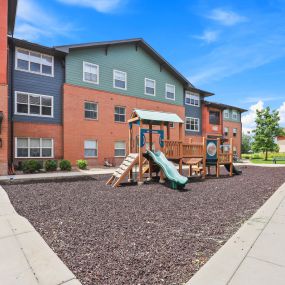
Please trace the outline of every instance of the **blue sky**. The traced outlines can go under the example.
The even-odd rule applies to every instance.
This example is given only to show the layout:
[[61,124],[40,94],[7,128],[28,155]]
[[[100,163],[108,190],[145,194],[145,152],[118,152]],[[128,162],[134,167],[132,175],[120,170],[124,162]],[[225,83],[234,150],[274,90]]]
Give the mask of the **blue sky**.
[[238,106],[249,109],[248,113],[243,116],[244,129],[250,129],[254,126],[255,110],[267,106],[280,111],[282,125],[285,125],[285,19],[285,0],[213,1],[197,0],[190,1],[184,0],[168,1],[138,0],[19,0],[15,36],[24,39],[50,46],[86,42],[142,37],[154,48],[191,81],[197,87],[217,94],[210,100]]

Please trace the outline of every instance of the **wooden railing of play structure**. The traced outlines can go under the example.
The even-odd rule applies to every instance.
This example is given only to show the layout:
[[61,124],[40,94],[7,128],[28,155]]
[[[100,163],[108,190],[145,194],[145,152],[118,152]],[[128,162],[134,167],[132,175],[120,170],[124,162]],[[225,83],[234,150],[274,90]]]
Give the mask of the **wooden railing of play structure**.
[[164,140],[164,150],[165,156],[169,159],[179,159],[181,158],[182,150],[182,141]]
[[219,164],[229,163],[233,161],[231,161],[232,154],[230,153],[219,153],[218,155],[219,159],[218,157]]
[[164,140],[164,152],[167,158],[171,159],[192,158],[203,157],[204,153],[204,147],[203,143],[183,143],[182,141]]

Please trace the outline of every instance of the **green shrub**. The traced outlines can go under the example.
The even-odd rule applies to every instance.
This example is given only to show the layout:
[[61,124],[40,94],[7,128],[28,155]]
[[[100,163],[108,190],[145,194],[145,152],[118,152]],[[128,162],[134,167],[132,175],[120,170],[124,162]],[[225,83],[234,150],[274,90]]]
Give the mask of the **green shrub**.
[[87,169],[88,164],[86,160],[77,160],[76,165],[77,163],[78,168],[83,170],[86,169]]
[[242,158],[246,159],[250,159],[252,157],[248,155],[244,155]]
[[22,163],[22,169],[24,173],[34,173],[38,171],[42,168],[42,166],[40,162],[36,160],[27,160]]
[[71,162],[68,160],[61,160],[59,166],[62,171],[71,171]]
[[252,159],[263,159],[263,156],[259,154],[253,154],[252,157]]
[[56,171],[57,169],[57,161],[55,160],[46,160],[45,163],[45,170],[48,171]]

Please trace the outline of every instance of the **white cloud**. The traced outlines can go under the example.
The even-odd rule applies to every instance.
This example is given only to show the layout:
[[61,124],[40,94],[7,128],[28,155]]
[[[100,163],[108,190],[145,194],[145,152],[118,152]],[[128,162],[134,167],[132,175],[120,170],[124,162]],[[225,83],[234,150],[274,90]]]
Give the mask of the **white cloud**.
[[206,30],[202,35],[198,36],[194,36],[194,37],[207,43],[211,43],[217,41],[219,34],[219,32],[217,31],[210,30]]
[[70,37],[73,28],[70,24],[61,22],[58,18],[51,14],[50,12],[43,9],[33,0],[21,0],[18,5],[17,14],[17,22],[15,32],[15,36],[27,40],[36,40],[43,36],[46,37],[52,38],[58,35],[65,37]]
[[255,125],[256,114],[256,110],[260,110],[264,109],[264,102],[260,100],[255,104],[254,104],[251,106],[250,107],[247,113],[246,113],[242,116],[243,132],[246,133],[251,132],[254,128],[255,130],[256,123]]
[[123,0],[58,0],[58,1],[66,4],[80,6],[93,8],[99,12],[104,13],[108,13],[113,12],[119,8],[123,4]]
[[247,18],[236,13],[232,11],[227,11],[219,8],[211,11],[211,12],[207,17],[213,20],[218,22],[223,25],[228,26],[232,26],[239,23],[247,21]]
[[280,124],[285,127],[285,100],[283,103],[278,109],[280,117]]

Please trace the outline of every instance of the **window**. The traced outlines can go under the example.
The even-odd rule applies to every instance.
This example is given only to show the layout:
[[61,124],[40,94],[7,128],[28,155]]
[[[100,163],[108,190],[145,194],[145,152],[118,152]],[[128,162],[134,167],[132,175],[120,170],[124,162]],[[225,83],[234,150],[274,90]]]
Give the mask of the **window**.
[[170,128],[174,128],[174,123],[173,122],[169,122]]
[[175,100],[175,85],[167,84],[166,83],[165,95],[166,99]]
[[232,113],[232,118],[233,120],[237,120],[238,119],[238,115],[237,111],[233,110]]
[[229,130],[229,128],[228,127],[224,127],[224,135],[227,136],[228,136]]
[[83,81],[90,83],[99,84],[99,66],[95,64],[87,62],[83,62]]
[[93,102],[84,102],[85,119],[89,119],[96,120],[98,119],[98,107],[97,103]]
[[185,124],[186,131],[193,131],[198,132],[199,130],[199,118],[186,117]]
[[126,90],[127,88],[127,73],[122,71],[114,70],[113,71],[113,87],[116,88]]
[[49,76],[53,76],[54,72],[54,60],[53,56],[51,56],[28,50],[17,48],[16,51],[16,69],[18,70],[25,71],[42,75]]
[[20,92],[16,91],[15,94],[16,98],[15,103],[15,114],[17,114],[35,116],[52,117],[53,115],[53,97],[51,96],[28,93]]
[[236,137],[237,135],[237,128],[233,128],[233,136]]
[[16,138],[16,158],[52,158],[53,156],[53,139],[41,138]]
[[225,119],[228,119],[229,117],[229,110],[224,110],[224,113],[223,114]]
[[193,93],[186,91],[185,98],[185,103],[186,105],[190,105],[198,107],[200,106],[200,99],[199,95],[197,95]]
[[237,147],[235,146],[233,146],[233,154],[237,155],[235,154],[237,154]]
[[145,94],[148,95],[155,96],[155,90],[156,84],[155,80],[150,79],[146,78],[145,79]]
[[115,143],[115,157],[125,157],[126,155],[126,143],[123,141],[118,141],[116,142]]
[[98,155],[97,141],[93,140],[85,140],[84,143],[84,156],[87,158],[97,157]]
[[115,106],[115,110],[114,117],[115,122],[125,122],[126,120],[126,111],[125,107],[117,106]]
[[209,122],[210,124],[219,125],[220,123],[220,112],[218,111],[209,111]]

